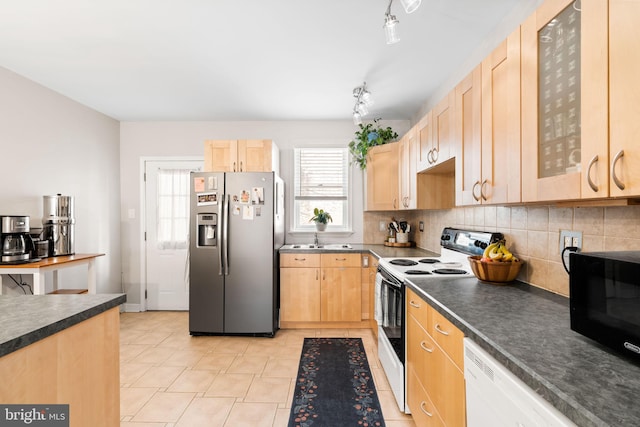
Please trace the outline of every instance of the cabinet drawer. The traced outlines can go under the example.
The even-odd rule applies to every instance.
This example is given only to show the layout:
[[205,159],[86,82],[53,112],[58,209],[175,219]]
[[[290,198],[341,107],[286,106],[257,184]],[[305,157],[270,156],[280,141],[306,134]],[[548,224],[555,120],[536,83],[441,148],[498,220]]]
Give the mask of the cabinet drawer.
[[447,319],[434,309],[430,309],[430,323],[431,327],[428,331],[437,343],[458,367],[461,371],[463,368],[463,342],[464,334]]
[[412,290],[407,287],[406,290],[407,291],[406,296],[407,314],[414,317],[422,327],[426,331],[430,331],[429,318],[428,314],[432,309],[419,295]]
[[320,254],[304,253],[289,253],[285,254],[280,254],[280,267],[320,267]]
[[412,369],[421,382],[423,387],[428,390],[432,389],[434,386],[431,372],[434,368],[435,359],[434,351],[436,350],[436,346],[433,340],[417,321],[414,317],[410,316],[407,319],[407,367]]
[[361,259],[361,255],[358,253],[322,253],[321,256],[321,264],[323,268],[328,267],[360,267]]
[[407,386],[407,403],[410,409],[414,422],[417,427],[446,427],[438,414],[433,403],[432,403],[417,377],[415,373],[412,369],[408,369]]

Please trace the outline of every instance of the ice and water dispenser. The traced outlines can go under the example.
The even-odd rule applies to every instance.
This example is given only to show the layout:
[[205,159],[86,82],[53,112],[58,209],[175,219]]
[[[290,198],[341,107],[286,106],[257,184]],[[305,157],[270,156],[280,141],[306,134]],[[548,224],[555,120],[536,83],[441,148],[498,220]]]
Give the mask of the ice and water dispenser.
[[217,214],[209,213],[199,213],[197,216],[198,247],[217,246]]

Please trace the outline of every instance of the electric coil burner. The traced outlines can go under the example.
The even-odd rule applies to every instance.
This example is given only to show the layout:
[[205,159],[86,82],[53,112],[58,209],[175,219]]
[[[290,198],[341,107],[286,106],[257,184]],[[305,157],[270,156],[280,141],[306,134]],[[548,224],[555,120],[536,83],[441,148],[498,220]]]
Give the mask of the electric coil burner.
[[488,245],[503,238],[501,233],[480,232],[449,228],[444,228],[440,239],[441,253],[439,257],[380,258],[376,277],[375,318],[378,324],[378,356],[400,409],[406,413],[410,412],[405,400],[406,387],[405,382],[405,314],[404,310],[405,298],[404,284],[407,279],[422,284],[426,282],[451,280],[455,278],[474,277],[467,258],[471,255],[481,255]]

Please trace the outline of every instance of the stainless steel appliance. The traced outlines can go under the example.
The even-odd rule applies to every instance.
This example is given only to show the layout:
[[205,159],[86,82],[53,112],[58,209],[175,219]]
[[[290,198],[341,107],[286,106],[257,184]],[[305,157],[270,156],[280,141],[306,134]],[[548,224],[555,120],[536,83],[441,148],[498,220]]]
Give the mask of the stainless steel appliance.
[[617,251],[611,252],[570,253],[570,321],[571,329],[639,362],[640,356],[640,251]]
[[43,196],[43,215],[42,222],[44,239],[49,241],[49,255],[53,256],[70,255],[75,254],[74,234],[75,236],[74,227],[75,223],[74,212],[74,198],[71,196],[65,196],[58,194],[54,196]]
[[236,173],[192,172],[191,177],[191,193],[189,271],[190,294],[189,311],[189,328],[192,335],[204,334],[257,335],[273,336],[278,328],[278,249],[284,244],[284,182],[273,173]]
[[5,263],[17,263],[26,262],[35,257],[33,241],[29,233],[30,229],[30,216],[0,216],[0,238],[2,250],[0,258],[0,262]]
[[409,413],[409,408],[406,404],[405,337],[405,281],[415,277],[426,280],[442,280],[453,277],[465,278],[473,277],[467,258],[468,256],[481,254],[488,245],[503,238],[502,233],[481,232],[446,227],[442,232],[440,241],[441,255],[436,257],[380,258],[375,288],[375,317],[378,324],[378,356],[401,411]]

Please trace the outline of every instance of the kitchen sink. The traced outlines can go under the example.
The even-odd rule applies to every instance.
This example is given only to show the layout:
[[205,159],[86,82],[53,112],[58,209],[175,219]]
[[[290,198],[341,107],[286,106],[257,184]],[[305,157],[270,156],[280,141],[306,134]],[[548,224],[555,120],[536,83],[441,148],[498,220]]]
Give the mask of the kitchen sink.
[[298,249],[302,250],[317,249],[322,249],[343,250],[350,250],[354,248],[349,244],[321,244],[317,245],[313,244],[293,244],[291,245],[285,245],[284,248],[287,249]]

